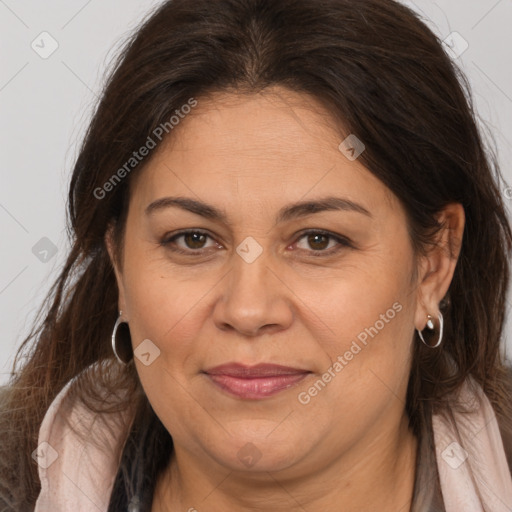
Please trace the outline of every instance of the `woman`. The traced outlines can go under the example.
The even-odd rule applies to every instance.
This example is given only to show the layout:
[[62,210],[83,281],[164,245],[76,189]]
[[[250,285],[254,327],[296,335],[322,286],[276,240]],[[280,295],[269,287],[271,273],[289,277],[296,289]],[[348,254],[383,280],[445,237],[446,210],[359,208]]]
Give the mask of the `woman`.
[[147,19],[123,51],[107,83],[75,165],[68,199],[73,248],[51,294],[47,314],[25,343],[17,371],[2,399],[1,497],[4,510],[209,511],[503,511],[512,509],[512,441],[511,378],[500,352],[512,235],[501,197],[498,165],[487,155],[474,119],[468,85],[431,31],[409,9],[391,0],[274,0],[177,0],[165,3]]

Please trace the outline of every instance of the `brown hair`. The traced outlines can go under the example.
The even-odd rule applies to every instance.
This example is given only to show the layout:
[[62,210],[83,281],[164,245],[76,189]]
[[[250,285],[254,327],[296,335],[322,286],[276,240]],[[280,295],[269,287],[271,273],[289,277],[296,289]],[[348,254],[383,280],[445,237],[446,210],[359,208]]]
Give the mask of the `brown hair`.
[[[108,342],[117,316],[118,290],[104,240],[109,224],[115,225],[115,239],[120,257],[131,177],[151,161],[149,156],[100,200],[97,192],[161,124],[192,97],[199,99],[213,92],[255,93],[275,84],[318,98],[340,123],[340,140],[354,132],[367,148],[358,159],[400,199],[407,213],[412,243],[419,255],[431,242],[438,227],[435,214],[452,201],[464,205],[466,222],[461,252],[449,292],[442,304],[446,322],[445,337],[441,349],[431,351],[416,339],[406,407],[412,429],[422,439],[417,482],[425,484],[433,460],[431,414],[451,407],[448,396],[470,375],[482,386],[496,411],[510,462],[512,442],[512,412],[510,400],[510,379],[500,352],[512,235],[500,192],[501,176],[495,155],[487,151],[477,127],[468,81],[443,50],[441,42],[412,10],[392,0],[176,0],[163,3],[141,26],[124,47],[111,72],[76,161],[69,190],[69,230],[72,246],[67,261],[48,297],[48,303],[19,352],[12,380],[2,399],[0,466],[0,498],[17,510],[30,509],[38,495],[39,481],[31,453],[36,446],[38,429],[49,404],[66,382],[96,361],[108,362],[93,379],[112,391],[125,387],[137,398],[138,410],[150,409],[132,365],[116,380],[107,369],[116,365]],[[414,511],[433,501],[433,484],[415,486]],[[137,415],[130,439],[135,449],[149,427]],[[121,470],[113,492],[111,510],[126,502]],[[156,441],[152,441],[153,453],[162,446],[173,447],[160,424]],[[79,391],[84,400],[94,391],[85,382]],[[130,466],[130,449],[127,443],[121,466]],[[146,468],[148,473],[159,471],[164,461]],[[127,407],[130,397],[117,407]]]

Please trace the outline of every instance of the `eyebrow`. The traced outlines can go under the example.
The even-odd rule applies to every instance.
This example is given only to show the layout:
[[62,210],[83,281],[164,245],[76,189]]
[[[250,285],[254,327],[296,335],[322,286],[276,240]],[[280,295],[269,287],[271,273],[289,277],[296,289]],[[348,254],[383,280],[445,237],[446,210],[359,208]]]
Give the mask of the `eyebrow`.
[[[279,223],[299,218],[316,213],[327,211],[347,211],[359,213],[372,218],[372,214],[363,206],[348,199],[333,196],[329,196],[315,200],[298,202],[281,208],[277,216],[276,222]],[[151,215],[158,211],[166,209],[170,207],[177,207],[214,221],[218,221],[228,225],[230,224],[225,212],[215,207],[204,202],[184,197],[163,197],[153,202],[146,207],[145,211],[146,215]]]

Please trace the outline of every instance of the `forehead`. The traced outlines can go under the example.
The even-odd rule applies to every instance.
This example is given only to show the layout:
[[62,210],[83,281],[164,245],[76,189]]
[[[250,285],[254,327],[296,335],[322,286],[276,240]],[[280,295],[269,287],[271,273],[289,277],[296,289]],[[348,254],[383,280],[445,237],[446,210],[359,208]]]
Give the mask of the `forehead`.
[[397,204],[393,194],[357,160],[351,162],[339,149],[340,142],[349,134],[315,98],[282,88],[274,88],[257,94],[218,93],[198,100],[198,104],[166,137],[147,166],[139,173],[133,176],[133,194],[146,202],[164,194],[174,195],[178,192],[199,197],[217,197],[219,201],[232,201],[236,198],[275,202],[276,199],[294,201],[318,194],[339,192],[349,199],[364,197],[367,202],[376,204],[385,202],[387,207],[395,208]]
[[337,126],[333,118],[315,98],[279,87],[274,87],[256,94],[239,94],[217,93],[198,100],[197,106],[164,141],[162,151],[188,152],[187,158],[198,156],[199,147],[210,152],[210,156],[228,158],[246,157],[248,166],[252,157],[258,161],[264,161],[266,156],[286,156],[283,166],[295,160],[299,161],[306,156],[314,158],[328,150],[338,156],[337,149],[343,133],[341,127]]

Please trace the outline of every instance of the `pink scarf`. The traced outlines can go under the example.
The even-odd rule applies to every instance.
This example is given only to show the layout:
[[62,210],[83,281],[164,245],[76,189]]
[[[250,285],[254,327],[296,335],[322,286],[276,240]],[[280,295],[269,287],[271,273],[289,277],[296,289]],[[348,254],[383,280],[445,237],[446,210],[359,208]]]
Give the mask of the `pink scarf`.
[[[124,442],[132,419],[130,411],[113,415],[98,415],[92,413],[82,405],[62,406],[72,380],[57,396],[46,413],[39,432],[39,449],[32,455],[38,461],[41,490],[34,512],[107,512],[110,496],[119,464],[116,454]],[[472,412],[464,413],[453,411],[453,421],[438,415],[433,415],[433,425],[436,455],[444,504],[447,512],[512,512],[512,482],[495,414],[489,401],[477,384],[470,385],[468,380],[461,391],[460,400],[473,408]],[[84,443],[71,429],[69,422],[89,441]]]
[[453,411],[453,421],[438,415],[433,415],[433,427],[437,462],[444,504],[447,512],[512,512],[512,481],[497,420],[493,409],[482,389],[475,381],[466,381],[459,396],[459,401],[472,411],[465,413]]

